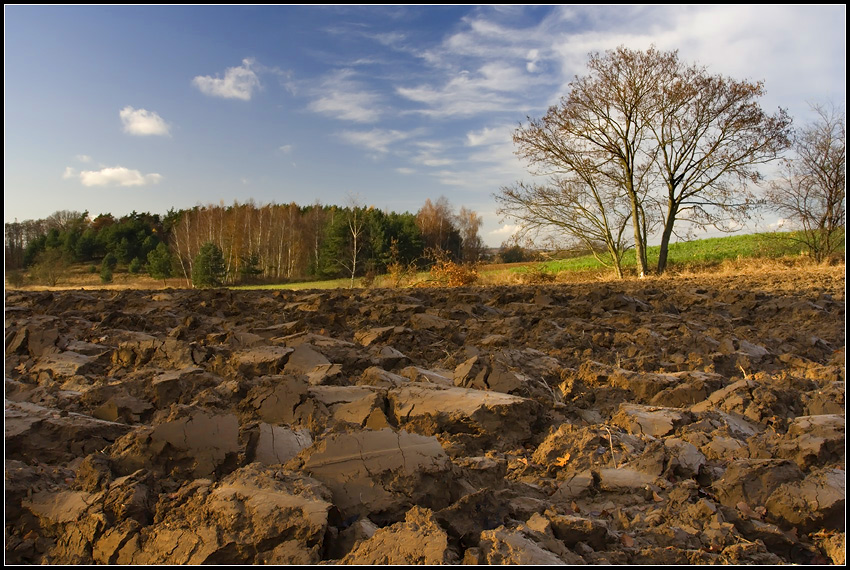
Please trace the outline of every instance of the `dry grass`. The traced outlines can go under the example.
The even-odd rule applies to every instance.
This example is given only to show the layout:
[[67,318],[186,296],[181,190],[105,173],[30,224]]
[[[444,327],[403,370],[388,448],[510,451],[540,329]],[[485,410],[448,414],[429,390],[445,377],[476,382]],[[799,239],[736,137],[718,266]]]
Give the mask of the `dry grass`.
[[[644,281],[680,279],[687,280],[771,275],[778,281],[790,281],[818,275],[842,278],[846,275],[844,259],[833,259],[830,263],[818,264],[805,256],[789,256],[778,258],[744,258],[713,263],[690,263],[686,265],[671,265],[663,276],[647,276]],[[591,270],[573,270],[549,273],[547,277],[535,280],[536,272],[532,270],[523,273],[515,270],[519,267],[536,265],[521,264],[479,265],[475,286],[495,286],[552,283],[557,284],[618,282],[611,270],[602,268]],[[165,281],[156,280],[145,274],[132,275],[127,273],[116,273],[112,283],[103,284],[98,274],[79,269],[74,271],[64,278],[60,285],[53,287],[26,284],[22,289],[36,290],[93,289],[122,290],[131,289],[152,290],[192,287],[182,278],[172,278]],[[377,276],[372,287],[404,288],[414,286],[468,285],[472,275],[442,276],[440,280],[427,272],[411,273],[394,283],[391,276]],[[315,288],[332,285],[331,281],[299,284],[288,284],[286,288]],[[626,280],[637,280],[636,276],[627,274]],[[340,280],[341,286],[348,287],[348,280]],[[6,282],[6,290],[17,289]]]
[[[72,272],[61,280],[60,284],[53,287],[34,284],[27,284],[19,288],[32,291],[77,289],[90,290],[125,290],[129,289],[154,290],[169,288],[189,288],[184,278],[172,278],[165,280],[156,280],[145,274],[139,274],[119,273],[115,274],[112,283],[103,283],[98,273],[92,273],[81,270]],[[6,281],[6,289],[16,289]]]

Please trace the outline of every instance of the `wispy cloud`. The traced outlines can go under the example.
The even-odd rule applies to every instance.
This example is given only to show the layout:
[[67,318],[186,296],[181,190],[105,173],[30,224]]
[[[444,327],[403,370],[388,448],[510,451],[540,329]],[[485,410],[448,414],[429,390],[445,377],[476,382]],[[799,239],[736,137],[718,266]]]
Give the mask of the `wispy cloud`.
[[527,171],[514,154],[514,148],[511,136],[513,127],[508,125],[498,125],[468,132],[462,141],[455,145],[432,141],[416,143],[419,153],[414,157],[413,162],[433,168],[428,172],[441,184],[479,192],[485,189],[488,196],[502,187],[527,175]]
[[80,154],[75,157],[79,162],[88,163],[92,161],[91,157],[87,155]]
[[193,80],[193,84],[204,94],[217,97],[239,99],[247,101],[251,99],[255,90],[260,88],[259,78],[253,69],[255,62],[252,58],[247,58],[242,61],[242,66],[227,68],[223,78],[207,76],[196,76]]
[[374,122],[381,116],[380,105],[380,97],[375,93],[364,89],[359,82],[353,79],[353,72],[349,70],[341,70],[333,73],[323,80],[319,88],[314,91],[319,96],[308,105],[310,110],[336,118],[357,122]]
[[279,147],[279,151],[285,154],[289,154],[293,149],[293,145],[289,144],[285,145],[283,145]]
[[375,128],[368,131],[344,131],[337,134],[344,141],[355,146],[364,147],[372,151],[380,153],[387,153],[390,146],[394,144],[409,138],[412,134],[396,130],[388,130]]
[[409,100],[424,105],[416,112],[435,117],[469,117],[500,112],[516,113],[541,105],[541,86],[557,87],[560,78],[542,72],[550,69],[552,57],[551,39],[541,23],[533,27],[494,21],[500,17],[508,23],[521,18],[507,17],[491,9],[483,9],[476,15],[465,18],[463,28],[448,36],[440,44],[416,54],[431,68],[432,73],[417,85],[399,85],[395,93]]
[[496,144],[502,144],[506,142],[510,142],[512,133],[508,128],[492,128],[486,127],[478,131],[471,131],[466,134],[467,146],[475,147]]
[[464,70],[441,86],[434,86],[423,84],[416,87],[398,87],[396,92],[403,97],[427,107],[415,111],[428,116],[441,117],[449,117],[456,116],[465,117],[501,111],[515,111],[527,106],[510,92],[512,88],[522,83],[518,75],[508,68],[498,69],[495,64],[482,67],[476,75]]
[[450,152],[447,144],[441,142],[429,141],[422,141],[415,144],[418,149],[417,154],[413,157],[412,161],[423,166],[434,167],[443,167],[455,163],[456,159],[445,156],[445,153]]
[[166,136],[170,136],[170,125],[160,117],[159,113],[142,109],[136,109],[131,106],[126,106],[118,113],[124,126],[124,132],[134,135],[143,136],[153,135]]
[[526,65],[526,69],[529,73],[533,73],[539,70],[540,68],[538,64],[539,58],[539,49],[530,49],[526,57],[527,60]]
[[63,175],[64,179],[78,178],[83,185],[88,187],[97,186],[120,186],[127,187],[151,185],[159,183],[163,178],[160,174],[154,173],[143,175],[140,171],[130,169],[120,166],[106,167],[96,171],[84,171],[77,173],[75,169],[67,167]]

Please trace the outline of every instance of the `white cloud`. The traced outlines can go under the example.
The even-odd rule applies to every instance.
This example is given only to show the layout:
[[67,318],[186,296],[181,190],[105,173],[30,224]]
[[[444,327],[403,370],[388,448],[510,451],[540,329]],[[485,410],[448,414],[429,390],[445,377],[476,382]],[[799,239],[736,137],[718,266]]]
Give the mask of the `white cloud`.
[[79,162],[88,163],[92,161],[92,159],[89,155],[77,155],[76,158]]
[[155,135],[169,136],[170,126],[155,112],[142,109],[135,109],[131,106],[126,106],[119,113],[121,119],[124,126],[124,131],[129,134],[142,136]]
[[395,171],[401,174],[408,175],[414,174],[417,172],[415,169],[404,167],[400,167],[395,169]]
[[377,120],[381,115],[379,103],[381,99],[376,94],[362,89],[359,83],[351,78],[354,73],[349,70],[342,70],[334,73],[323,81],[320,87],[313,91],[320,96],[309,104],[310,110],[337,118],[357,122],[372,122]]
[[539,49],[531,49],[526,56],[527,60],[526,69],[529,73],[533,73],[539,70],[540,68],[538,64],[539,58]]
[[396,130],[387,130],[374,128],[368,131],[344,131],[338,134],[342,140],[352,145],[364,147],[375,152],[384,153],[389,152],[389,146],[408,138],[411,134]]
[[220,78],[208,76],[196,76],[193,80],[193,84],[204,94],[218,97],[239,99],[247,101],[251,99],[254,90],[260,88],[259,78],[252,68],[256,64],[252,58],[245,58],[241,66],[229,68],[225,71],[224,78]]
[[67,178],[78,177],[84,186],[123,186],[127,187],[136,186],[143,186],[153,184],[157,184],[162,178],[161,174],[154,173],[143,175],[137,170],[133,170],[120,166],[106,167],[96,171],[83,171],[78,174],[70,167],[66,168],[63,178]]
[[511,131],[506,128],[488,128],[486,127],[479,131],[467,133],[467,146],[480,146],[496,144],[501,144],[512,141],[512,136]]
[[280,151],[285,154],[289,154],[292,150],[293,149],[293,145],[292,145],[286,144],[288,145],[283,145],[279,147]]
[[503,224],[498,229],[490,231],[487,235],[495,237],[509,237],[513,235],[522,228],[518,225],[507,224]]
[[78,175],[75,169],[71,167],[66,167],[66,168],[63,174],[63,179],[69,179],[74,178]]

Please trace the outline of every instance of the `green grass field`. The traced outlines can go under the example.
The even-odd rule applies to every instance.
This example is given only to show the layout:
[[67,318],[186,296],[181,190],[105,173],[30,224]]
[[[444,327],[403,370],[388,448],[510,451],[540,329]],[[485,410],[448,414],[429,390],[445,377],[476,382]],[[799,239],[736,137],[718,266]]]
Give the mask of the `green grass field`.
[[[720,263],[724,261],[749,258],[762,258],[773,259],[788,256],[800,255],[805,249],[798,243],[788,238],[794,234],[782,233],[765,233],[711,238],[670,244],[668,255],[668,269],[674,269],[692,265],[702,266]],[[583,271],[597,269],[602,266],[591,254],[570,259],[556,260],[542,263],[542,270],[553,273],[565,271]],[[648,248],[647,254],[650,267],[656,266],[660,249],[658,245]],[[630,250],[624,257],[623,268],[634,268],[636,264],[634,250]],[[842,255],[845,249],[841,247]]]

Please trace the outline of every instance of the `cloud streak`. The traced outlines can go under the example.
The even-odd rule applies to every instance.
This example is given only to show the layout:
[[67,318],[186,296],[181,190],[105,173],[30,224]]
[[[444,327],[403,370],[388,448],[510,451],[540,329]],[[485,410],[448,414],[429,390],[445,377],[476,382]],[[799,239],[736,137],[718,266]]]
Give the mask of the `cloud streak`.
[[337,135],[345,142],[355,146],[364,147],[372,151],[380,153],[386,153],[390,150],[389,146],[409,138],[411,134],[396,130],[388,130],[375,128],[368,131],[343,131]]
[[374,93],[363,89],[359,82],[352,79],[353,74],[352,70],[341,70],[333,73],[323,80],[319,88],[313,91],[319,96],[309,104],[308,108],[312,111],[339,119],[363,123],[376,121],[381,117],[380,104],[380,97]]

